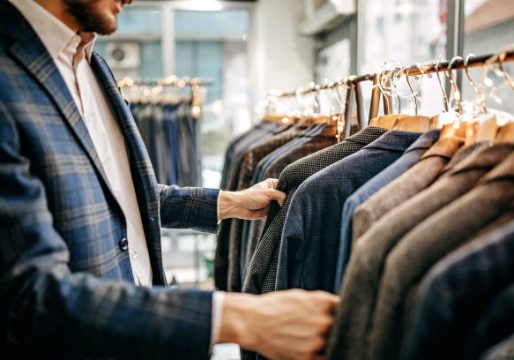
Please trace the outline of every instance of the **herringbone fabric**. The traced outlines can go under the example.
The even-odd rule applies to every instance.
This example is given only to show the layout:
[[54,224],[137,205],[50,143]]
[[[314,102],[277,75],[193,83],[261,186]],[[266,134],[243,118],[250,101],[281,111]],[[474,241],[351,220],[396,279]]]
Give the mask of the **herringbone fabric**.
[[[279,180],[278,189],[285,192],[287,196],[282,209],[276,204],[272,204],[266,223],[264,232],[251,259],[245,278],[243,292],[258,294],[274,291],[278,260],[279,244],[288,208],[295,191],[302,182],[310,176],[341,159],[358,151],[385,133],[385,129],[373,127],[368,127],[340,143],[312,154],[287,166],[281,174]],[[258,356],[254,353],[242,351],[243,359],[253,359]]]
[[[260,160],[278,148],[305,133],[310,128],[293,126],[289,129],[281,133],[276,135],[252,148],[245,154],[240,171],[237,190],[243,190],[251,186],[254,172]],[[241,260],[242,246],[243,225],[245,220],[233,219],[230,226],[229,245],[228,272],[228,291],[240,292],[242,288],[242,283],[240,267]]]

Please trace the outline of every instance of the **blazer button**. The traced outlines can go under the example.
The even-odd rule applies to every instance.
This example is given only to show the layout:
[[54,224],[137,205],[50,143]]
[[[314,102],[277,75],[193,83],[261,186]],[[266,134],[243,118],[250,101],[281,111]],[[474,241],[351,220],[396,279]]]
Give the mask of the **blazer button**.
[[123,237],[119,242],[119,244],[118,244],[121,251],[128,251],[128,241],[126,237]]

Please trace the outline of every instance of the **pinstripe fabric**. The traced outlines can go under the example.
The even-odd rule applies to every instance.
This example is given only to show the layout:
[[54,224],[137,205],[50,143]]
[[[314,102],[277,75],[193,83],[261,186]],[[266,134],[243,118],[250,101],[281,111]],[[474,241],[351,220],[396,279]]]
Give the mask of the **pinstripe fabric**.
[[[501,290],[511,285],[514,279],[514,221],[501,226],[496,225],[490,232],[483,232],[467,243],[447,255],[434,265],[423,279],[416,292],[409,320],[406,324],[402,347],[401,358],[406,359],[460,358],[467,346],[476,351],[477,337],[467,345],[465,341],[490,303]],[[481,352],[469,353],[476,356]]]
[[514,154],[511,154],[484,177],[475,188],[424,220],[404,236],[400,240],[388,254],[376,299],[376,303],[368,343],[368,358],[397,359],[399,351],[399,340],[401,336],[402,311],[404,304],[404,297],[414,285],[436,261],[466,242],[487,225],[510,210],[514,201]]
[[[327,351],[327,359],[338,359],[343,358],[362,359],[367,348],[366,337],[370,330],[373,312],[382,274],[389,253],[401,238],[431,215],[446,207],[455,200],[460,198],[476,185],[480,178],[506,158],[512,151],[514,144],[503,143],[495,145],[480,152],[469,158],[456,167],[446,176],[437,180],[434,184],[403,202],[379,219],[354,245],[350,259],[343,279],[341,293],[341,302],[337,311],[336,322],[331,334]],[[411,174],[412,181],[416,181],[416,174]],[[399,178],[404,177],[413,167]]]
[[[264,232],[257,245],[248,267],[242,291],[257,294],[275,291],[275,284],[278,260],[279,244],[288,209],[292,198],[298,186],[310,176],[330,165],[358,151],[384,134],[386,130],[374,127],[368,127],[340,143],[324,149],[303,158],[287,166],[281,174],[279,180],[278,189],[284,191],[287,195],[282,209],[276,203],[271,206],[266,223]],[[261,357],[253,352],[242,351],[243,359],[253,359]]]
[[[305,133],[310,128],[306,127],[298,127],[294,126],[289,129],[281,133],[276,135],[252,148],[245,154],[241,168],[237,188],[239,190],[243,190],[251,186],[255,168],[261,159],[273,151],[292,140]],[[238,292],[242,290],[242,283],[240,267],[242,246],[242,235],[244,220],[232,219],[229,238],[228,281],[228,291],[236,291]]]
[[204,292],[177,292],[166,289],[160,249],[160,225],[169,226],[196,226],[201,229],[215,231],[217,190],[182,189],[157,185],[149,159],[132,117],[105,62],[95,53],[92,58],[91,65],[111,104],[127,143],[136,193],[141,212],[153,270],[155,289],[134,287],[127,249],[122,242],[126,236],[125,219],[113,196],[87,130],[62,77],[37,35],[19,13],[6,0],[0,0],[0,274],[0,323],[3,329],[0,341],[0,354],[18,358],[60,357],[65,358],[98,357],[149,358],[168,357],[194,359],[207,358],[210,335],[212,293]]

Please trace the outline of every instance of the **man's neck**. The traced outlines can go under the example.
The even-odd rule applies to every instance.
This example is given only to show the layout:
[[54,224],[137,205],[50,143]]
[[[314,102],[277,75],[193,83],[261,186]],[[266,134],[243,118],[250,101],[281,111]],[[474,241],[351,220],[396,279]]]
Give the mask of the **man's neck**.
[[68,12],[64,3],[62,0],[35,0],[38,4],[56,17],[67,26],[74,32],[77,33],[79,29],[79,26],[75,18]]

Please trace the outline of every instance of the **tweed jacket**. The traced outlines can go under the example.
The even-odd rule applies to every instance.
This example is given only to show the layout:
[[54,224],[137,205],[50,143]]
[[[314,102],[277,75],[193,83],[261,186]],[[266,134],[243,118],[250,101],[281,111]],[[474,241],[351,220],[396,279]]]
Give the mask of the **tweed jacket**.
[[157,185],[149,158],[128,107],[121,96],[107,64],[94,52],[90,64],[108,98],[126,141],[138,201],[140,208],[152,266],[154,288],[141,288],[134,285],[129,259],[124,216],[112,193],[87,129],[60,73],[38,36],[18,11],[8,1],[0,0],[0,274],[0,323],[3,329],[0,341],[0,353],[8,358],[79,358],[90,357],[155,358],[172,356],[178,359],[205,359],[209,354],[212,293],[189,291],[173,291],[164,287],[166,281],[162,265],[160,238],[160,226],[191,227],[213,231],[216,227],[217,190],[187,189]]
[[355,210],[352,221],[352,243],[354,244],[365,232],[369,230],[374,223],[388,212],[406,200],[410,198],[433,183],[442,172],[452,157],[463,143],[462,140],[455,138],[444,139],[437,143],[426,152],[417,163],[402,175],[377,192]]
[[352,237],[352,221],[355,209],[381,189],[392,181],[400,176],[416,163],[421,157],[439,138],[440,129],[433,129],[421,135],[405,152],[399,159],[375,176],[360,188],[345,201],[342,211],[340,231],[339,248],[336,252],[337,256],[337,262],[335,270],[334,292],[339,292],[342,279],[347,262],[351,251]]
[[[238,181],[237,190],[243,190],[253,185],[252,181],[255,169],[261,159],[278,148],[305,133],[310,128],[293,126],[287,130],[270,138],[247,151],[243,159]],[[243,224],[248,221],[237,219],[232,219],[231,224],[229,238],[228,281],[228,291],[242,291],[241,271],[240,267],[241,259],[243,228]]]
[[[272,162],[266,170],[267,174],[276,173],[298,160],[330,147],[338,141],[331,133],[332,131],[327,131],[326,126],[322,125],[323,126],[318,126],[312,131],[305,135],[301,136],[301,140],[293,146],[289,148],[282,154]],[[260,237],[251,237],[249,242],[247,245],[248,265],[254,252]],[[269,218],[275,213],[273,203],[272,205],[260,234],[261,238]],[[278,205],[274,205],[278,208]],[[246,270],[248,270],[249,264]]]
[[451,159],[447,164],[441,173],[439,177],[445,176],[452,170],[460,163],[465,160],[471,156],[475,153],[480,151],[492,145],[490,141],[480,141],[464,146],[460,147]]
[[388,255],[381,282],[373,317],[368,350],[371,358],[396,359],[398,355],[402,318],[403,300],[409,289],[419,281],[430,267],[437,261],[472,237],[479,230],[511,208],[514,201],[514,152],[488,174],[484,180],[477,187],[426,219],[403,237]]
[[[310,176],[341,159],[354,153],[375,140],[386,132],[384,128],[368,127],[340,143],[323,149],[305,157],[287,166],[279,177],[278,189],[286,192],[286,199],[281,209],[277,204],[271,204],[263,233],[248,266],[243,287],[244,292],[257,294],[270,292],[275,290],[276,273],[278,261],[279,244],[286,215],[292,198],[299,185]],[[242,359],[251,359],[260,358],[255,353],[242,350]]]
[[286,193],[286,199],[282,208],[273,203],[270,208],[263,233],[250,262],[245,278],[244,291],[257,294],[275,290],[276,267],[278,259],[278,248],[287,212],[292,198],[298,187],[305,179],[326,167],[354,153],[375,140],[386,132],[383,128],[369,127],[338,144],[310,155],[286,167],[280,175],[278,189]]
[[[497,227],[488,232],[484,232],[443,258],[432,267],[418,287],[409,318],[406,322],[402,346],[401,359],[457,358],[461,356],[470,333],[487,307],[499,292],[510,285],[514,279],[514,221]],[[475,346],[468,341],[474,351]]]
[[[223,172],[227,174],[225,186],[221,187],[225,190],[237,191],[237,185],[239,177],[239,172],[244,155],[248,149],[276,134],[287,128],[268,121],[264,121],[256,126],[255,130],[235,143],[233,147],[231,146],[228,151],[232,150],[232,156],[226,156],[229,164],[225,164]],[[228,289],[228,272],[229,244],[230,230],[232,219],[225,219],[220,224],[217,235],[217,245],[215,255],[214,270],[215,284],[216,288],[224,291]]]
[[390,131],[357,152],[331,165],[308,178],[300,185],[293,198],[288,211],[280,244],[276,289],[281,290],[292,288],[300,288],[308,290],[317,290],[334,291],[335,270],[338,257],[339,239],[341,228],[341,214],[345,200],[370,179],[401,157],[405,151],[421,134],[416,132]]
[[495,166],[504,160],[514,150],[514,144],[499,144],[486,149],[463,162],[450,173],[437,181],[431,186],[398,206],[385,215],[354,244],[352,254],[342,284],[341,294],[342,300],[338,310],[336,324],[330,338],[327,356],[331,359],[338,359],[342,357],[353,359],[363,359],[366,345],[366,335],[370,328],[374,304],[377,294],[383,267],[389,252],[404,235],[428,217],[464,194],[476,185],[477,181]]
[[[278,178],[285,167],[295,161],[305,156],[334,144],[336,140],[333,136],[324,136],[326,124],[315,124],[307,131],[269,154],[259,162],[254,176],[253,183],[259,182],[269,178]],[[265,220],[256,220],[252,221],[245,221],[240,241],[241,241],[242,255],[240,265],[241,279],[245,279],[244,278],[249,261],[259,238],[265,223]]]

